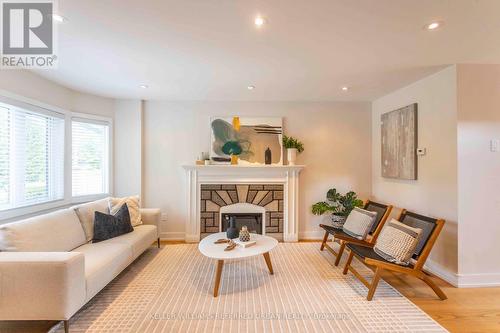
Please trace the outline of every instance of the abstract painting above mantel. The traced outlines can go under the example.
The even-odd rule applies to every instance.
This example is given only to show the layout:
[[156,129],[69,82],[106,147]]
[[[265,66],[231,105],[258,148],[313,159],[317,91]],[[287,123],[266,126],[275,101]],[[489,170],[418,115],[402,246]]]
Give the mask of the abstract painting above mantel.
[[260,164],[283,165],[282,132],[282,118],[276,117],[235,117],[212,117],[210,122],[211,126],[211,142],[210,157],[228,158],[233,154],[238,155],[240,164]]
[[418,136],[417,103],[404,107],[381,115],[381,163],[382,177],[406,180],[417,180],[417,157],[416,153]]

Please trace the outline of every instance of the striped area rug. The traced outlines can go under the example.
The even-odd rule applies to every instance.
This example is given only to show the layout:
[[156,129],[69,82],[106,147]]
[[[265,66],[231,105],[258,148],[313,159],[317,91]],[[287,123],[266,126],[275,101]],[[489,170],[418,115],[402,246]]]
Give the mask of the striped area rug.
[[[201,255],[195,244],[168,245],[159,250],[152,248],[127,269],[72,318],[70,324],[71,332],[267,332],[446,332],[443,328],[407,299],[382,280],[372,302],[366,301],[366,288],[350,274],[343,276],[340,268],[333,267],[333,256],[326,252],[319,252],[319,243],[281,243],[271,253],[275,275],[269,275],[263,256],[233,262],[225,261],[219,297],[212,297],[215,262]],[[359,264],[355,264],[362,274],[370,275],[371,271]],[[57,326],[53,331],[62,332],[62,326]]]

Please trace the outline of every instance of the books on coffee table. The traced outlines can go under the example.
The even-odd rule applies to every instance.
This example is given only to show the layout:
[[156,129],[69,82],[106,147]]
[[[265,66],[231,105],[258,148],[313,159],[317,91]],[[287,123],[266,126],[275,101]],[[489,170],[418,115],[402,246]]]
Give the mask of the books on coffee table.
[[252,246],[256,244],[256,242],[255,240],[251,240],[246,242],[243,242],[238,239],[234,239],[233,241],[239,246],[245,248]]

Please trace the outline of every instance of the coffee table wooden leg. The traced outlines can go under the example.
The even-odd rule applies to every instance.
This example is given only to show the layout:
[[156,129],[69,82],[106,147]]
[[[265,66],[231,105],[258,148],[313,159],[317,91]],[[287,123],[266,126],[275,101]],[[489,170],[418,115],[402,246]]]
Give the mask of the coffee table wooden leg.
[[270,256],[269,252],[267,252],[263,254],[265,260],[268,268],[270,272],[271,276],[272,275],[274,274],[272,265]]
[[215,278],[214,293],[214,297],[217,297],[219,289],[221,276],[223,268],[224,261],[222,260],[218,260],[217,263],[216,274]]

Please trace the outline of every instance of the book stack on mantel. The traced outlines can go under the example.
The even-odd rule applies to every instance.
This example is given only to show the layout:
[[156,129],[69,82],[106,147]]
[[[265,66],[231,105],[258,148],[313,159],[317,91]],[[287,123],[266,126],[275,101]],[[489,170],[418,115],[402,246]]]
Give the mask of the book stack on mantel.
[[212,157],[211,160],[211,164],[214,165],[230,165],[231,163],[231,158],[219,157]]

